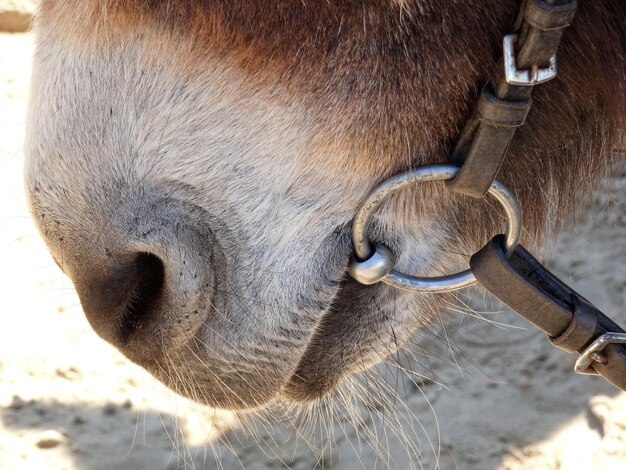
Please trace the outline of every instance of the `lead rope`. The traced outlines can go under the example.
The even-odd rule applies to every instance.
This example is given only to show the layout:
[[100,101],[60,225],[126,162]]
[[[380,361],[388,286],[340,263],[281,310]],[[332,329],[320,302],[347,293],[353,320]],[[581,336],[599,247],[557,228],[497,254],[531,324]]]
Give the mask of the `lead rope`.
[[[474,112],[461,133],[448,165],[427,165],[389,178],[372,191],[357,212],[352,224],[354,254],[347,272],[356,280],[365,285],[383,282],[394,287],[423,292],[446,292],[469,286],[477,281],[492,294],[547,334],[552,344],[567,351],[580,353],[574,369],[577,373],[600,375],[622,390],[626,390],[626,332],[592,304],[561,281],[518,243],[521,227],[521,212],[515,196],[496,176],[517,127],[523,126],[532,102],[531,93],[534,86],[555,78],[557,70],[556,54],[564,29],[572,22],[576,9],[576,0],[524,0],[515,27],[516,33],[505,36],[503,42],[503,56],[497,77],[483,88]],[[368,228],[376,210],[386,198],[404,188],[417,183],[444,179],[450,190],[478,198],[490,194],[501,204],[507,217],[507,234],[497,236],[470,258],[470,269],[454,274],[437,277],[421,277],[404,274],[393,269],[395,256],[382,244],[372,245],[368,239]]]

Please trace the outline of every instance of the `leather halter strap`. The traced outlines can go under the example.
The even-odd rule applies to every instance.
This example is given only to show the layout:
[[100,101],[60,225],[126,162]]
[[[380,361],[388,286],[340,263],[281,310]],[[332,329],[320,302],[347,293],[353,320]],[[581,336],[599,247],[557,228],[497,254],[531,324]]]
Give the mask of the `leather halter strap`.
[[503,235],[498,235],[470,259],[470,267],[480,284],[527,320],[546,333],[553,345],[570,352],[576,352],[580,354],[576,369],[578,373],[600,375],[622,390],[626,390],[626,336],[623,329],[604,314],[586,299],[569,287],[554,275],[525,249],[519,245],[511,256],[507,257],[502,247]]
[[[454,191],[480,198],[486,194],[495,178],[517,127],[523,125],[532,104],[531,92],[535,84],[552,79],[556,73],[556,52],[564,30],[572,21],[577,5],[575,0],[524,0],[516,24],[517,34],[506,36],[504,44],[505,53],[497,76],[483,88],[473,115],[466,124],[452,153],[451,161],[462,166],[455,178],[447,183]],[[542,80],[540,76],[543,68],[549,70],[550,62],[554,62],[554,71]],[[520,80],[510,75],[514,71],[527,76],[529,80]],[[507,54],[513,63],[507,63]]]
[[[542,68],[548,81],[556,75],[556,54],[564,29],[571,24],[577,5],[576,0],[523,0],[515,27],[517,34],[505,37],[503,59],[497,76],[483,88],[473,115],[466,124],[450,159],[461,166],[455,178],[446,183],[454,191],[479,198],[484,196],[495,179],[516,129],[523,125],[532,104],[531,92],[535,84],[540,83]],[[580,353],[575,369],[579,373],[600,375],[622,390],[626,390],[626,332],[583,297],[563,283],[525,249],[519,245],[509,257],[503,249],[503,236],[497,236],[470,259],[471,271],[480,284],[519,314],[546,333],[553,345],[568,351]]]
[[371,284],[382,281],[395,287],[424,292],[443,292],[465,287],[476,280],[491,293],[547,334],[551,342],[557,347],[580,354],[575,369],[578,373],[600,375],[619,388],[626,390],[626,332],[589,302],[557,278],[517,242],[517,236],[505,239],[503,235],[496,236],[470,259],[470,271],[434,278],[410,276],[393,270],[394,255],[381,244],[371,245],[367,237],[367,228],[373,212],[389,194],[407,185],[431,180],[444,179],[451,190],[479,198],[490,192],[494,195],[511,194],[497,200],[504,204],[509,222],[520,217],[515,197],[508,189],[495,191],[493,187],[505,187],[496,177],[516,128],[523,125],[532,103],[531,94],[534,85],[552,79],[556,74],[556,52],[564,30],[572,21],[576,8],[576,0],[524,0],[516,24],[517,33],[504,37],[502,65],[497,77],[483,88],[476,107],[460,136],[451,158],[453,165],[427,165],[389,178],[372,191],[359,209],[353,221],[352,237],[355,250],[348,272],[358,283]]

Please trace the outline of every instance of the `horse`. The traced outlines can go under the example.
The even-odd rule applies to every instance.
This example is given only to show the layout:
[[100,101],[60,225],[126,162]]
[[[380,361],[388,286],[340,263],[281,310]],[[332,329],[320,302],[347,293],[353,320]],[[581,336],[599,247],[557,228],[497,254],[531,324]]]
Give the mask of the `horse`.
[[[176,392],[206,405],[233,410],[259,410],[278,400],[301,405],[322,399],[343,383],[401,350],[416,332],[439,318],[452,299],[449,294],[417,294],[380,284],[364,286],[345,275],[351,254],[350,223],[359,205],[375,185],[400,171],[446,161],[484,83],[499,65],[502,37],[512,28],[519,5],[513,0],[438,2],[431,0],[326,1],[118,0],[42,0],[34,28],[37,38],[26,138],[26,189],[35,222],[56,262],[73,281],[89,323],[99,335]],[[512,188],[523,208],[523,243],[534,248],[555,235],[564,216],[584,204],[595,184],[624,157],[626,118],[626,3],[616,0],[580,3],[575,19],[564,35],[558,54],[559,77],[536,90],[526,123],[515,135],[498,177]],[[372,241],[385,243],[396,255],[396,267],[404,272],[437,275],[458,270],[503,224],[488,202],[448,192],[442,184],[429,183],[400,192],[382,206],[369,233]]]

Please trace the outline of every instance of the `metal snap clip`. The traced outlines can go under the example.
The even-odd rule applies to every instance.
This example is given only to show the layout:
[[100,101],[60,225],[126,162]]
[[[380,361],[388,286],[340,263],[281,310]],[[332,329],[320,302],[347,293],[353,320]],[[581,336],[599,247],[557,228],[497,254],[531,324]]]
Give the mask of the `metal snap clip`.
[[580,355],[575,364],[575,372],[579,374],[588,375],[598,375],[598,372],[593,369],[593,363],[598,362],[605,363],[605,356],[601,353],[609,344],[626,344],[626,333],[620,333],[608,332],[599,337]]

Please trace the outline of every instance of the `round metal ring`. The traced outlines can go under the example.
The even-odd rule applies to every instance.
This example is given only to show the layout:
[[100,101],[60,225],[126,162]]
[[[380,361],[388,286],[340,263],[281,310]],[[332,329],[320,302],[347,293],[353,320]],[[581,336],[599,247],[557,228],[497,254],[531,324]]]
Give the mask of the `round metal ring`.
[[[352,237],[355,255],[348,272],[352,277],[361,282],[361,272],[368,268],[365,262],[381,249],[370,244],[367,235],[370,223],[375,212],[385,199],[404,188],[421,182],[453,179],[459,170],[457,166],[446,164],[434,164],[420,167],[414,170],[396,175],[386,180],[373,190],[357,211],[352,224]],[[417,291],[438,292],[445,292],[459,289],[473,284],[476,280],[472,272],[468,269],[458,273],[436,277],[422,277],[409,275],[396,271],[389,265],[386,272],[378,266],[380,281],[395,287]],[[521,230],[521,212],[515,196],[506,185],[496,179],[492,184],[488,192],[492,196],[498,201],[503,208],[507,219],[507,227],[504,248],[506,255],[510,256],[517,246]],[[368,284],[373,283],[370,274]],[[391,256],[384,258],[391,260]]]

